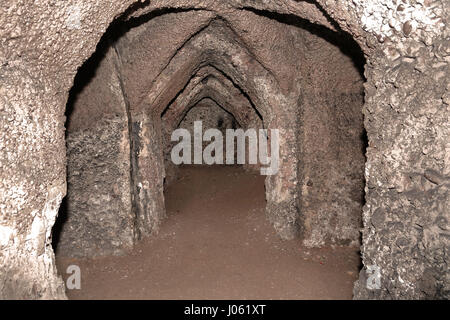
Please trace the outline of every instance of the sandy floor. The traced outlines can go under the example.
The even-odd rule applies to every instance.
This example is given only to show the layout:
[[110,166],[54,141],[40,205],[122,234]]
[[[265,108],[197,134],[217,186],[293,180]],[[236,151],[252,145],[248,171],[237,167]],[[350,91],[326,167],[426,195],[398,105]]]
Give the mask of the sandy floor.
[[265,197],[263,176],[246,173],[238,167],[190,167],[183,168],[178,182],[173,183],[166,191],[166,202],[168,217],[163,223],[159,235],[142,240],[127,256],[90,259],[72,259],[57,257],[58,268],[64,279],[68,276],[65,272],[68,265],[75,264],[81,268],[81,290],[66,290],[70,299],[351,299],[353,282],[357,279],[359,260],[357,248],[335,248],[309,249],[302,246],[300,241],[283,241],[278,238],[264,216]]

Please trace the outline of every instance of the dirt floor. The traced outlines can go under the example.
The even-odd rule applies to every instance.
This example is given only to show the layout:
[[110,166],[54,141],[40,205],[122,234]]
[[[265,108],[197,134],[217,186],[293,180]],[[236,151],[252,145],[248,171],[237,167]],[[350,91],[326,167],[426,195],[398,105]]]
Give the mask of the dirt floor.
[[360,261],[357,248],[331,248],[313,249],[305,248],[299,240],[283,241],[279,239],[264,215],[265,198],[264,189],[264,176],[248,173],[238,167],[224,166],[188,166],[181,168],[180,179],[167,188],[165,197],[168,217],[164,222],[158,235],[142,240],[127,256],[90,259],[73,259],[57,257],[57,266],[65,280],[69,275],[64,272],[69,265],[76,264],[81,268],[81,290],[66,290],[69,299],[351,299],[353,283],[357,278]]

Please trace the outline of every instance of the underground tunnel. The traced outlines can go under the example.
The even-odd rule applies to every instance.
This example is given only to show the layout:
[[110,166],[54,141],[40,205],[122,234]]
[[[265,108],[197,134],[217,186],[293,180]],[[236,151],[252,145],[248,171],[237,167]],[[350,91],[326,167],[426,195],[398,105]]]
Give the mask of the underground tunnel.
[[[200,216],[191,216],[198,224],[191,227],[194,232],[215,215],[240,212],[241,225],[249,215],[247,207],[231,207],[220,201],[222,189],[238,188],[239,170],[235,167],[200,169],[181,166],[170,158],[177,141],[171,141],[171,135],[178,127],[187,130],[192,138],[190,152],[195,153],[194,122],[199,121],[203,129],[218,129],[224,137],[228,129],[281,129],[280,167],[277,173],[259,181],[260,197],[252,196],[252,184],[235,195],[230,194],[229,202],[244,197],[257,208],[266,206],[265,212],[259,212],[259,219],[267,219],[275,228],[271,232],[288,241],[299,237],[306,248],[327,248],[331,246],[354,248],[358,247],[364,194],[364,159],[365,147],[362,109],[364,57],[359,47],[347,34],[328,31],[295,17],[245,9],[226,16],[200,11],[161,11],[138,20],[139,24],[123,23],[106,33],[93,57],[80,69],[67,106],[67,195],[55,226],[54,246],[57,256],[82,258],[126,254],[135,244],[149,236],[157,238],[167,216],[168,197],[173,203],[170,185],[190,178],[202,187],[205,183],[197,175],[212,183],[188,201],[201,201],[208,190],[219,186],[205,213],[200,204],[194,209]],[[233,165],[241,167],[243,177],[253,178],[262,165],[257,163],[237,163],[237,141],[233,146]],[[351,297],[351,284],[356,278],[358,264],[348,251],[339,252],[342,260],[352,260],[355,265],[342,276],[354,275],[347,282],[347,297]],[[210,230],[209,242],[228,243],[228,235],[218,230]],[[190,255],[209,247],[204,243],[193,242]],[[215,217],[218,229],[227,225],[225,217]],[[201,264],[216,264],[213,254],[202,259]],[[260,271],[262,276],[282,267],[275,265]],[[209,146],[201,131],[202,150]],[[258,268],[242,263],[238,270]],[[202,166],[201,161],[188,160],[192,166]],[[177,215],[184,219],[185,209],[179,209]],[[195,270],[200,267],[192,263],[187,269]],[[234,263],[232,259],[221,261],[225,265]],[[177,232],[177,237],[189,237],[182,232]],[[219,166],[228,164],[222,156]],[[247,253],[257,250],[253,243]],[[167,43],[164,51],[160,48],[162,41]],[[181,190],[176,198],[186,198]],[[180,247],[176,256],[185,254]],[[222,154],[226,144],[222,142]],[[226,272],[219,268],[216,273]]]
[[[68,7],[60,3],[67,43],[45,42],[42,55],[31,55],[29,72],[11,62],[4,62],[0,75],[14,86],[27,88],[16,101],[30,101],[32,94],[42,100],[36,107],[13,112],[7,128],[29,124],[20,139],[5,144],[7,151],[15,145],[19,152],[4,158],[11,162],[26,159],[21,166],[2,173],[6,186],[8,174],[14,187],[5,192],[2,221],[2,275],[0,279],[0,298],[130,299],[399,299],[448,297],[448,270],[446,260],[448,244],[448,153],[446,149],[448,90],[448,43],[441,41],[440,19],[429,20],[413,15],[414,9],[441,18],[443,2],[438,5],[400,3],[393,7],[369,7],[361,1],[329,5],[327,1],[234,2],[207,1],[203,3],[144,1],[130,5],[112,4],[108,9],[71,2]],[[68,288],[69,265],[81,268],[81,289]],[[181,134],[190,138],[181,144]]]

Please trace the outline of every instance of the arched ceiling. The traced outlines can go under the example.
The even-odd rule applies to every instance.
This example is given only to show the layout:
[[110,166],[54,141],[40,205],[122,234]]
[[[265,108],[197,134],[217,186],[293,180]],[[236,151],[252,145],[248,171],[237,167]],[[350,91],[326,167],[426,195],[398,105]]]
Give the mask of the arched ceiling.
[[163,8],[168,8],[182,10],[207,10],[219,14],[229,13],[251,8],[257,10],[263,10],[285,14],[290,14],[298,16],[309,21],[326,27],[332,30],[336,30],[336,25],[329,16],[327,12],[322,8],[319,1],[284,0],[272,1],[238,0],[228,1],[206,0],[202,1],[170,0],[154,0],[152,1],[144,1],[140,6],[136,5],[132,9],[125,13],[125,17],[129,19],[141,16]]
[[[260,11],[251,5],[228,9],[216,3],[212,7],[202,4],[186,7],[179,3],[173,8],[170,3],[164,9],[154,11],[151,6],[158,7],[157,3],[146,4],[146,12],[138,10],[139,19],[133,20],[133,26],[114,44],[121,60],[121,75],[130,108],[133,112],[150,112],[155,115],[160,114],[185,90],[194,86],[189,84],[198,71],[210,66],[222,73],[225,77],[244,94],[266,122],[276,118],[273,111],[293,110],[298,103],[303,81],[309,81],[308,77],[314,69],[315,60],[330,59],[343,54],[335,54],[340,50],[322,50],[324,40],[308,31],[292,21],[294,15],[284,6],[284,13],[291,18],[282,23],[279,18],[269,11]],[[332,81],[329,86],[333,86],[344,81]],[[304,3],[308,7],[316,5],[309,3]],[[325,26],[331,26],[321,19]]]
[[211,98],[224,109],[233,115],[241,126],[246,126],[250,124],[261,126],[261,119],[252,105],[245,95],[228,79],[218,70],[211,66],[206,66],[199,70],[190,80],[186,86],[168,106],[162,117],[163,121],[169,123],[171,128],[175,128],[190,108],[204,98]]
[[[124,43],[118,42],[117,47],[122,60],[122,73],[126,91],[130,101],[130,108],[137,111],[146,110],[156,114],[161,113],[169,104],[187,85],[194,74],[206,66],[211,66],[218,70],[246,95],[262,117],[266,120],[272,113],[271,109],[284,103],[286,87],[291,86],[290,94],[298,94],[298,82],[295,77],[300,78],[301,55],[292,54],[296,49],[294,45],[295,41],[289,41],[289,36],[284,39],[275,39],[275,35],[285,34],[297,36],[297,28],[286,26],[278,22],[249,12],[241,13],[227,20],[213,15],[208,11],[192,12],[170,13],[151,19],[148,26],[140,26],[136,30],[132,29],[127,35]],[[246,25],[243,15],[250,15],[258,21],[257,25],[264,36],[254,37],[255,26]],[[181,23],[175,27],[176,33],[171,33],[170,22]],[[164,40],[168,40],[175,49],[170,51]],[[155,31],[160,30],[166,32],[167,37],[163,37]],[[267,28],[268,22],[275,25]],[[155,40],[148,35],[155,34]],[[138,72],[143,77],[135,77]],[[173,14],[177,18],[170,18]],[[268,47],[269,42],[274,45]],[[172,38],[178,37],[177,41]]]
[[[261,90],[266,91],[268,95],[275,96],[280,92],[277,80],[271,72],[265,68],[239,39],[223,20],[212,20],[210,24],[186,42],[176,53],[167,65],[152,83],[143,99],[134,109],[139,110],[146,108],[156,113],[161,113],[175,96],[185,87],[191,76],[204,66],[212,66],[224,73],[231,81],[250,97],[261,115],[268,114],[271,107],[262,99]],[[257,88],[263,83],[264,88]]]

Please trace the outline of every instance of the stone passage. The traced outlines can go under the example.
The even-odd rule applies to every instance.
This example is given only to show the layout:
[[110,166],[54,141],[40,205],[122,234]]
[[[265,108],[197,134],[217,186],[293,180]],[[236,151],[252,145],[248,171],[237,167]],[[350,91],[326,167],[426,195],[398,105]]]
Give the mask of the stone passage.
[[357,247],[311,248],[303,247],[301,239],[284,241],[275,234],[270,224],[264,217],[265,205],[264,176],[248,171],[239,166],[180,166],[178,170],[177,179],[166,188],[165,194],[167,217],[162,224],[158,234],[142,240],[131,250],[124,255],[97,257],[93,259],[56,257],[57,266],[65,280],[71,275],[64,272],[69,265],[77,264],[82,272],[81,290],[66,290],[69,299],[351,299],[354,282],[358,276],[360,258]]
[[[0,109],[0,298],[65,298],[64,285],[55,267],[54,248],[61,257],[93,257],[125,254],[145,238],[156,236],[166,218],[165,190],[179,178],[178,167],[170,163],[171,132],[178,128],[191,128],[193,121],[204,118],[205,124],[223,131],[229,128],[280,130],[280,161],[278,174],[265,177],[265,217],[281,240],[300,241],[305,247],[361,246],[362,268],[354,287],[354,298],[389,298],[396,299],[449,298],[448,246],[449,196],[449,56],[448,1],[373,0],[325,1],[200,1],[98,1],[90,3],[71,0],[52,3],[10,1],[0,4]],[[257,172],[258,165],[243,165],[248,172]]]
[[[216,128],[225,133],[227,129],[280,129],[280,168],[277,174],[266,178],[267,216],[282,239],[302,238],[305,245],[312,247],[327,245],[359,245],[364,183],[363,171],[365,146],[362,110],[363,99],[362,52],[347,34],[327,31],[290,16],[275,15],[250,9],[219,16],[208,11],[162,12],[138,23],[122,22],[106,33],[96,52],[80,71],[70,97],[67,114],[68,197],[60,215],[61,225],[58,231],[58,253],[70,256],[92,256],[121,253],[143,236],[156,233],[165,214],[163,188],[176,178],[177,168],[170,159],[171,148],[176,144],[169,139],[176,128],[185,128],[193,132],[194,121],[201,120],[203,129]],[[257,165],[245,165],[248,170],[257,169]]]

